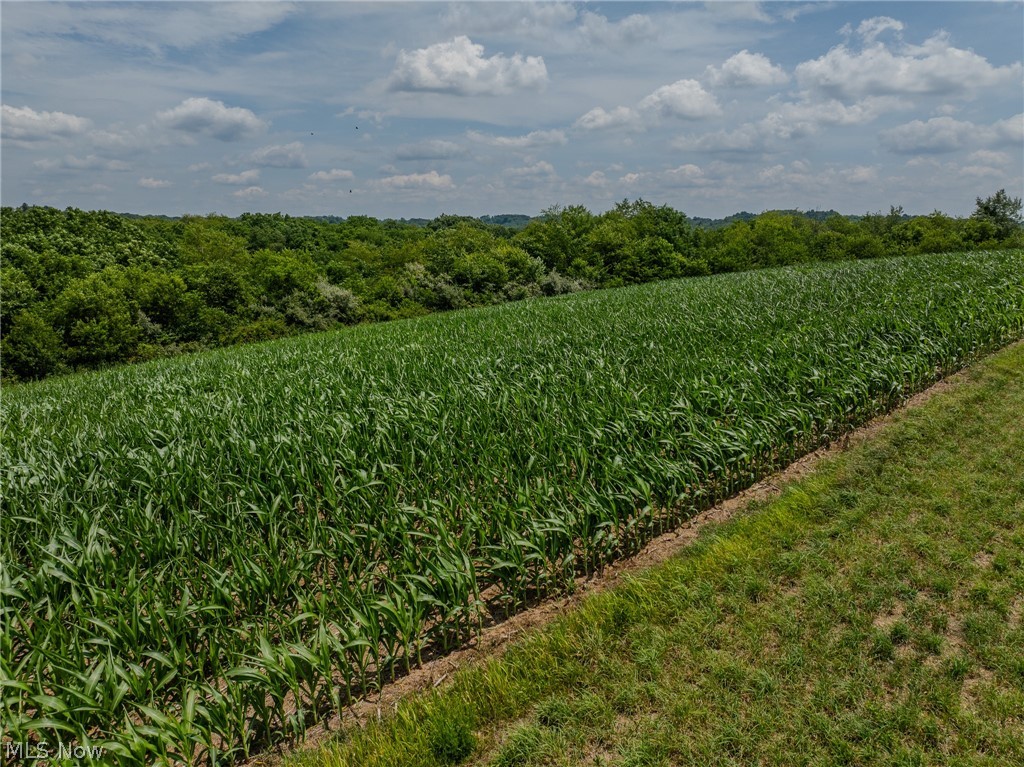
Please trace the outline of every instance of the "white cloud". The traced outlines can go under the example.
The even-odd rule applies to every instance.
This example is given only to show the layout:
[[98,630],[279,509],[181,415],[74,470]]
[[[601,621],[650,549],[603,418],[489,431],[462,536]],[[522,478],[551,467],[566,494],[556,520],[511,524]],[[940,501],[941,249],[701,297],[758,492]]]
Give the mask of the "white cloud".
[[727,21],[772,23],[774,20],[764,11],[762,2],[708,2],[704,5],[706,11]]
[[659,87],[640,101],[635,108],[619,106],[609,110],[599,107],[592,109],[576,120],[574,127],[587,131],[621,127],[639,129],[648,127],[662,118],[675,118],[691,120],[698,120],[720,115],[722,111],[714,96],[705,90],[697,80],[683,79],[671,84]]
[[233,192],[231,196],[241,199],[256,199],[266,197],[268,193],[264,189],[259,186],[249,186],[247,188]]
[[634,109],[624,106],[620,106],[608,111],[601,107],[596,107],[580,117],[575,123],[574,127],[585,130],[595,130],[618,127],[637,127],[640,123],[640,117]]
[[863,20],[857,28],[857,34],[869,43],[874,42],[879,35],[887,31],[894,31],[898,33],[902,32],[904,28],[904,24],[898,20],[885,16],[880,16]]
[[708,65],[705,75],[712,84],[732,87],[781,85],[787,82],[789,77],[781,67],[772,63],[769,58],[759,53],[751,53],[745,49],[726,60],[719,69]]
[[682,150],[692,150],[716,153],[751,153],[764,151],[766,147],[766,136],[764,130],[756,123],[746,123],[733,130],[720,130],[698,136],[680,136],[671,142],[671,147]]
[[705,175],[703,170],[699,166],[692,164],[685,164],[675,168],[666,170],[662,174],[664,180],[675,186],[698,186],[705,182]]
[[229,174],[225,173],[217,174],[212,177],[212,181],[216,183],[228,185],[244,185],[251,184],[260,178],[260,169],[250,169],[237,174]]
[[266,130],[267,124],[248,109],[237,107],[227,107],[224,103],[204,98],[188,98],[176,107],[159,113],[157,117],[158,124],[188,133],[207,135],[222,141],[233,141],[260,133]]
[[915,120],[880,133],[879,137],[883,147],[897,154],[937,154],[953,152],[973,146],[991,147],[1012,146],[1020,147],[1024,140],[1024,115],[1018,115],[987,125],[979,125],[969,121],[960,121],[950,117],[935,117],[926,121]]
[[[858,52],[845,45],[836,46],[823,56],[799,64],[794,72],[802,86],[821,91],[836,98],[848,100],[875,95],[957,95],[972,97],[979,88],[1019,85],[1022,71],[1020,63],[998,67],[991,65],[986,58],[973,52],[952,46],[946,34],[938,34],[919,46],[900,44],[893,50],[877,40]],[[876,23],[873,34],[882,30]]]
[[886,112],[900,108],[901,102],[893,97],[873,97],[848,105],[836,100],[823,101],[783,102],[759,122],[759,128],[766,135],[782,139],[787,139],[815,134],[824,126],[842,126],[866,124],[873,121]]
[[554,30],[577,19],[577,10],[571,2],[496,3],[450,3],[442,20],[446,29],[463,34],[482,34],[491,35],[499,33],[538,38],[550,38]]
[[36,111],[28,107],[16,107],[5,104],[0,107],[0,123],[3,129],[2,137],[22,141],[42,141],[81,134],[88,130],[90,123],[88,119],[61,112]]
[[101,149],[121,151],[131,151],[139,149],[141,145],[140,138],[135,132],[109,129],[90,131],[89,138],[93,145]]
[[418,173],[403,175],[395,175],[380,180],[379,184],[388,189],[424,189],[445,190],[454,188],[454,184],[450,175],[441,175],[433,170],[427,173]]
[[654,38],[657,34],[657,27],[649,16],[641,14],[632,14],[617,22],[611,22],[603,15],[585,10],[580,17],[579,33],[590,43],[606,46],[616,46],[640,42]]
[[22,12],[19,25],[27,33],[38,37],[59,29],[62,37],[75,36],[125,48],[158,51],[167,48],[186,49],[198,46],[208,46],[236,39],[271,28],[297,10],[296,3],[274,3],[247,2],[243,3],[185,3],[175,7],[173,13],[161,13],[145,4],[112,3],[56,4],[41,5],[31,13]]
[[540,161],[532,165],[512,168],[508,168],[504,171],[505,175],[512,177],[524,178],[548,176],[555,175],[555,169],[551,164],[545,161]]
[[187,166],[187,170],[191,172],[198,172],[210,169],[213,166],[208,162],[201,162],[199,163],[194,163]]
[[596,188],[604,188],[610,183],[602,171],[596,170],[583,179],[583,184]]
[[967,165],[959,168],[959,173],[962,177],[971,178],[1002,178],[1005,174],[1003,168],[995,168],[988,165]]
[[782,18],[789,22],[793,22],[801,16],[806,14],[827,11],[832,9],[836,4],[834,1],[818,1],[797,5],[786,4],[779,13]]
[[989,138],[990,143],[995,146],[1013,146],[1020,148],[1024,141],[1024,113],[1020,113],[1015,116],[998,121],[992,125],[992,134]]
[[683,79],[672,84],[660,87],[642,100],[638,105],[639,109],[652,112],[663,117],[672,117],[693,120],[697,120],[719,115],[723,112],[713,95],[707,92],[695,79]]
[[631,186],[636,186],[642,184],[645,188],[660,189],[687,188],[702,187],[712,183],[703,169],[694,164],[684,164],[677,167],[654,171],[633,172],[627,173],[619,178],[619,183]]
[[468,131],[467,135],[471,140],[491,146],[502,148],[519,149],[534,149],[545,146],[565,145],[568,141],[563,130],[548,130],[546,131],[534,131],[524,135],[511,137],[490,135],[475,131]]
[[892,152],[906,154],[931,153],[943,153],[956,151],[965,146],[975,130],[973,123],[956,120],[950,117],[937,117],[926,121],[916,120],[880,133],[880,139],[883,146]]
[[523,56],[517,53],[510,57],[498,54],[486,59],[483,46],[472,42],[467,36],[461,35],[450,41],[411,51],[400,50],[390,78],[390,89],[400,91],[426,91],[466,95],[495,95],[509,93],[516,90],[541,88],[547,81],[548,75],[543,56]]
[[825,127],[859,125],[871,122],[886,112],[901,107],[901,102],[893,97],[877,97],[848,105],[836,100],[818,102],[810,101],[780,103],[761,120],[744,124],[732,130],[724,129],[699,136],[681,136],[671,143],[676,149],[705,151],[719,153],[757,153],[781,150],[785,142],[817,134]]
[[395,152],[395,159],[402,161],[452,159],[466,154],[465,149],[454,142],[443,140],[427,140],[416,143],[400,145]]
[[148,189],[162,189],[172,186],[172,182],[165,180],[148,177],[143,177],[138,180],[138,186]]
[[975,164],[984,165],[988,165],[1002,168],[1007,166],[1012,162],[1008,153],[988,150],[978,150],[968,155],[967,159]]
[[267,146],[257,149],[248,156],[248,162],[257,165],[265,167],[292,168],[305,168],[308,163],[305,154],[304,145],[300,142],[296,141],[288,144]]
[[70,154],[58,160],[49,158],[35,161],[33,165],[43,170],[65,169],[70,170],[100,170],[120,172],[130,170],[132,166],[124,161],[102,158],[92,153],[83,158]]
[[861,184],[874,182],[878,180],[878,168],[873,166],[865,166],[857,165],[839,171],[841,177],[851,183]]
[[321,182],[331,182],[343,180],[350,180],[354,179],[354,174],[352,171],[343,169],[332,169],[328,171],[317,171],[309,176],[310,180]]

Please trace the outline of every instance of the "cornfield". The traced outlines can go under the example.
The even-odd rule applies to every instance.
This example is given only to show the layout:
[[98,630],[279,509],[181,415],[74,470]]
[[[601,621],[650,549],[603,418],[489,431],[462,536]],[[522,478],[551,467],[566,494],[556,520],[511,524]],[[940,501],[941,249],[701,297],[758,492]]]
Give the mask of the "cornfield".
[[531,301],[213,352],[8,388],[2,398],[3,515],[0,519],[0,728],[11,743],[70,743],[104,750],[95,763],[227,764],[281,739],[291,738],[422,659],[466,640],[486,619],[571,587],[576,577],[638,550],[647,540],[876,415],[981,353],[1024,336],[1024,251],[948,255],[760,271]]

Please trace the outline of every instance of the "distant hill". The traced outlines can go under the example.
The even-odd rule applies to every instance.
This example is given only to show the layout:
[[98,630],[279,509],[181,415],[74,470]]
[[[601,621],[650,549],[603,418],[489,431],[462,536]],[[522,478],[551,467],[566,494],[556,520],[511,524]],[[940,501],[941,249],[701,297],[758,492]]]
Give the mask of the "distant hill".
[[483,223],[503,226],[514,229],[523,229],[532,219],[532,217],[524,214],[501,214],[497,215],[486,215],[479,218]]
[[[692,224],[697,227],[704,229],[716,229],[723,228],[738,221],[749,221],[761,215],[743,211],[720,219],[715,219],[700,217],[689,217]],[[764,213],[774,213],[804,217],[816,221],[823,221],[833,216],[841,216],[853,221],[861,220],[862,216],[842,214],[834,210],[820,211],[803,211],[792,209],[782,210],[764,211]]]
[[[720,229],[739,221],[750,221],[765,213],[774,213],[797,216],[816,221],[823,221],[834,216],[840,216],[851,221],[863,220],[863,215],[842,214],[832,209],[823,211],[815,210],[805,211],[794,209],[781,209],[754,213],[743,211],[721,218],[710,218],[694,216],[688,217],[693,226],[706,230]],[[474,219],[484,224],[504,227],[515,230],[524,229],[535,217],[524,214],[503,213],[476,217],[460,216],[454,217],[466,220]],[[340,224],[346,222],[347,216],[331,215],[318,215],[316,216],[294,216],[294,218],[305,218],[331,224]],[[402,224],[425,228],[437,219],[415,218],[387,219]],[[178,220],[182,217],[154,214],[121,213],[120,215],[130,219],[150,218],[168,220]],[[900,220],[908,220],[913,217],[908,214],[901,214]]]

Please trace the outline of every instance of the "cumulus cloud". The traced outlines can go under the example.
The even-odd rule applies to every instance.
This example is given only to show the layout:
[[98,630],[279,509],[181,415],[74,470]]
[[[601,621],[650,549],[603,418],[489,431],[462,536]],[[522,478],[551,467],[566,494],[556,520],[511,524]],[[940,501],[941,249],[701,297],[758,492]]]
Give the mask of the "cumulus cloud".
[[880,139],[883,146],[892,152],[907,154],[930,153],[944,153],[956,151],[965,146],[975,130],[974,123],[956,120],[950,117],[937,117],[926,121],[916,120],[880,133]]
[[254,185],[241,190],[236,191],[232,193],[232,196],[241,199],[251,200],[266,197],[268,193],[263,188]]
[[172,182],[166,180],[149,177],[143,177],[138,180],[138,186],[148,189],[163,189],[172,186]]
[[260,169],[250,169],[237,174],[230,174],[224,173],[213,175],[212,180],[216,183],[230,185],[246,185],[259,180],[260,174]]
[[500,54],[485,58],[483,46],[472,42],[469,37],[462,35],[451,40],[412,51],[400,50],[390,78],[390,89],[398,91],[427,91],[462,95],[495,95],[508,93],[521,89],[536,89],[544,86],[548,78],[545,62],[541,56],[523,56],[517,53],[510,57]]
[[546,131],[534,131],[521,136],[494,136],[475,131],[468,131],[467,136],[474,141],[495,147],[522,150],[529,150],[547,146],[565,145],[568,141],[563,130],[548,130]]
[[347,181],[354,179],[354,174],[351,170],[339,169],[333,169],[325,171],[317,171],[309,176],[310,180],[321,182],[331,182],[343,180]]
[[690,120],[697,120],[719,115],[723,112],[713,95],[707,92],[695,79],[683,79],[669,85],[662,86],[644,98],[638,105],[639,109],[652,112],[664,117],[672,117]]
[[844,44],[835,47],[821,57],[801,63],[794,69],[801,86],[821,91],[835,98],[847,100],[880,95],[951,95],[972,96],[978,88],[1015,85],[1019,87],[1022,71],[1021,63],[998,67],[972,51],[954,47],[944,33],[934,36],[919,46],[900,43],[892,48],[874,39],[882,30],[896,28],[876,18],[865,32],[866,47],[856,50]]
[[265,167],[292,168],[305,168],[308,163],[305,154],[304,145],[300,142],[296,141],[288,144],[267,146],[257,149],[248,156],[249,163]]
[[766,135],[781,139],[797,138],[817,133],[824,126],[842,126],[866,124],[873,121],[886,112],[900,107],[900,102],[892,97],[873,97],[848,105],[837,100],[821,101],[785,102],[780,104],[760,121],[759,128]]
[[772,63],[769,58],[759,53],[751,53],[745,49],[726,60],[719,69],[708,65],[705,74],[708,81],[717,86],[737,87],[782,85],[790,78],[781,67]]
[[992,134],[990,138],[990,143],[996,146],[1015,146],[1019,149],[1024,142],[1024,113],[1020,113],[1014,116],[995,122],[992,127]]
[[704,172],[699,166],[692,164],[685,164],[676,168],[668,169],[662,173],[663,179],[669,184],[675,186],[700,186],[706,181]]
[[86,132],[91,124],[88,119],[62,112],[36,111],[29,107],[16,107],[5,104],[0,107],[0,121],[3,137],[20,141],[42,141],[77,135]]
[[999,147],[1004,146],[1020,146],[1024,139],[1024,115],[1017,115],[987,126],[943,116],[932,118],[926,121],[915,120],[880,133],[879,137],[883,147],[896,154],[938,154],[954,152],[973,146]]
[[450,175],[441,175],[432,170],[427,173],[418,173],[403,175],[395,175],[380,180],[380,185],[388,189],[422,189],[445,190],[454,188],[454,184]]
[[584,114],[575,122],[574,127],[584,130],[596,130],[619,127],[637,127],[640,123],[640,116],[632,107],[620,106],[609,111],[601,107],[597,107]]
[[715,153],[759,153],[773,151],[788,141],[814,135],[829,126],[849,126],[869,123],[888,111],[900,107],[900,102],[892,97],[878,97],[847,105],[837,100],[789,102],[777,103],[773,109],[759,121],[746,123],[732,130],[725,129],[698,136],[681,136],[671,143],[677,149],[705,151]]
[[400,145],[395,152],[395,159],[402,161],[451,159],[462,156],[466,153],[464,148],[454,142],[443,140],[426,140],[417,143]]
[[622,127],[639,129],[656,122],[661,118],[673,118],[691,120],[698,120],[720,115],[722,111],[714,96],[703,88],[700,83],[692,79],[683,79],[656,89],[641,100],[636,107],[619,106],[609,110],[599,107],[592,109],[576,120],[574,127],[587,131]]
[[158,113],[157,122],[161,125],[188,133],[206,135],[222,141],[234,141],[261,133],[266,130],[267,124],[248,109],[237,107],[228,107],[222,102],[204,98],[188,98],[174,108]]

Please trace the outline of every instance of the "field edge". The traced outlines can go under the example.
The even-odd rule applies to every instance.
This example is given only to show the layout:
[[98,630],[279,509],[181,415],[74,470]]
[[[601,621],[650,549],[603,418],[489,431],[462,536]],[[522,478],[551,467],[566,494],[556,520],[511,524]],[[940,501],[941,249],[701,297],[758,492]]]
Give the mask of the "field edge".
[[[486,729],[495,722],[477,718],[481,711],[497,712],[503,706],[480,693],[492,685],[493,678],[533,686],[541,672],[536,662],[523,664],[523,658],[550,660],[566,642],[565,634],[602,615],[608,617],[626,592],[634,598],[674,560],[688,562],[687,568],[721,568],[714,556],[719,548],[745,547],[740,539],[789,530],[796,519],[806,515],[812,499],[826,492],[842,470],[845,455],[877,439],[890,440],[906,421],[924,418],[924,413],[975,397],[992,380],[1024,374],[1024,340],[1019,339],[998,350],[969,361],[967,365],[908,397],[902,405],[878,416],[827,446],[801,457],[783,469],[649,542],[640,553],[609,565],[602,574],[580,579],[576,593],[525,610],[486,630],[472,645],[427,663],[385,689],[381,695],[350,708],[343,718],[310,729],[306,739],[284,752],[267,752],[247,762],[251,765],[338,765],[434,763],[420,761],[432,724],[471,716],[477,729]],[[401,741],[414,748],[407,761],[395,750]],[[508,656],[524,675],[518,676],[505,667]],[[530,698],[519,695],[516,708],[522,708]]]

